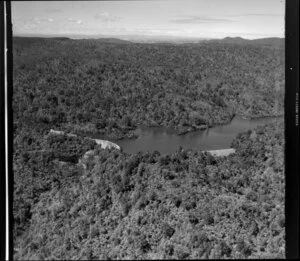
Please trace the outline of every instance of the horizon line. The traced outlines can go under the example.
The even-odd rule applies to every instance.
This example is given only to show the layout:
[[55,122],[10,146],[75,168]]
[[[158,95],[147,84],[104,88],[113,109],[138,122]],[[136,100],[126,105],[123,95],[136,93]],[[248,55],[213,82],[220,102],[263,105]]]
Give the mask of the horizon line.
[[74,38],[71,37],[76,37],[75,39],[98,39],[113,38],[123,40],[125,40],[121,38],[127,37],[128,38],[132,37],[149,38],[177,38],[195,40],[212,40],[216,39],[219,40],[229,38],[235,38],[247,40],[255,40],[272,38],[285,39],[285,36],[281,37],[277,36],[266,36],[255,38],[246,38],[242,36],[230,36],[230,35],[223,37],[204,37],[190,36],[168,35],[150,35],[144,34],[140,35],[132,34],[107,35],[101,34],[46,34],[42,34],[26,33],[24,34],[20,33],[14,34],[13,32],[13,37],[31,37],[52,38],[56,38],[61,37],[65,38],[74,39]]

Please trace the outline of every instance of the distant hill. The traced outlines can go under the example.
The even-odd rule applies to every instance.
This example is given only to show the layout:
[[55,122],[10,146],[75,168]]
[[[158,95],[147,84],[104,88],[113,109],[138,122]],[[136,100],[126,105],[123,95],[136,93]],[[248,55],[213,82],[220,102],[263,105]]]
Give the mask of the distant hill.
[[100,41],[104,43],[118,43],[116,44],[121,43],[130,43],[130,41],[125,40],[117,38],[100,38],[96,39],[90,39],[93,40]]
[[239,37],[228,37],[221,39],[209,39],[193,37],[182,37],[176,36],[156,35],[102,35],[101,34],[95,35],[68,35],[67,37],[63,37],[60,35],[22,35],[14,36],[14,40],[21,39],[24,41],[30,41],[34,39],[40,39],[38,40],[46,39],[69,40],[95,40],[107,43],[128,43],[132,42],[141,43],[171,43],[175,44],[196,43],[209,43],[232,44],[246,44],[265,45],[280,46],[284,46],[285,40],[286,39],[277,37],[256,39],[252,40]]
[[251,40],[252,43],[266,45],[284,45],[285,41],[285,39],[283,38],[263,38],[261,39]]
[[228,43],[237,43],[239,44],[244,43],[249,41],[249,40],[239,37],[227,37],[218,41],[221,41],[219,42]]
[[38,35],[32,34],[28,34],[24,35],[15,35],[14,38],[24,38],[47,39],[73,39],[77,40],[82,39],[88,39],[99,40],[107,42],[122,43],[128,42],[145,43],[196,43],[207,39],[192,37],[169,36],[165,35],[104,35],[100,34],[94,35],[76,35],[74,34],[63,37],[60,35],[52,35],[42,34]]
[[48,37],[31,36],[13,36],[13,40],[14,42],[31,43],[39,41],[48,41],[50,39],[55,40],[59,40],[63,41],[72,40],[66,37],[52,37],[46,38]]
[[32,34],[20,34],[18,35],[13,35],[13,38],[16,39],[30,38],[31,39],[47,39],[49,38],[53,39],[66,40],[70,40],[70,38],[66,36],[56,35],[38,34],[40,35]]
[[118,38],[104,37],[106,38],[93,38],[89,37],[85,38],[76,38],[60,37],[44,35],[45,36],[14,36],[13,39],[14,41],[29,42],[33,42],[39,40],[39,41],[52,40],[72,41],[76,40],[89,41],[99,41],[103,43],[115,43],[113,44],[120,43],[130,43],[129,41],[120,39]]
[[219,40],[211,40],[208,42],[213,42],[231,44],[247,44],[264,45],[268,45],[283,46],[285,41],[285,39],[283,38],[275,38],[277,37],[269,38],[264,38],[251,40],[242,38],[240,37],[226,37],[226,38]]
[[196,43],[201,42],[208,39],[193,37],[173,36],[171,35],[124,35],[120,36],[117,36],[121,39],[127,40],[132,42],[143,43]]

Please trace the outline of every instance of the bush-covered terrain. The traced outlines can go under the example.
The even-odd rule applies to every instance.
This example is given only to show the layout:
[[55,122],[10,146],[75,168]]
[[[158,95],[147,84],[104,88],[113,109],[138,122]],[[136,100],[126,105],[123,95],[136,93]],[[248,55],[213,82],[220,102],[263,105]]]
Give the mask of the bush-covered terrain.
[[[37,259],[172,259],[227,258],[283,258],[285,251],[285,241],[283,141],[283,122],[255,129],[241,135],[232,143],[237,153],[224,158],[215,158],[209,154],[195,151],[178,150],[175,154],[162,156],[157,152],[152,153],[126,154],[117,150],[105,150],[96,148],[95,154],[86,160],[86,171],[81,165],[72,163],[61,165],[57,160],[61,155],[50,154],[52,148],[64,147],[67,152],[75,145],[65,140],[61,146],[54,145],[51,137],[45,138],[45,152],[27,155],[26,162],[20,154],[14,162],[22,167],[16,169],[15,206],[16,231],[27,226],[21,236],[17,235],[15,244],[16,250],[15,258],[20,260]],[[41,160],[34,162],[35,159],[47,159],[48,164]],[[26,217],[31,221],[26,223]]]
[[284,77],[284,54],[282,46],[212,42],[197,44],[143,44],[114,40],[86,40],[23,38],[16,37],[13,42],[14,54],[14,91],[13,95],[14,137],[13,159],[14,181],[14,256],[15,260],[67,259],[188,259],[211,258],[282,258],[285,253],[283,130],[283,120],[238,135],[232,144],[237,153],[223,158],[214,157],[204,152],[180,149],[171,155],[162,155],[158,152],[129,154],[113,149],[104,151],[93,140],[80,136],[56,135],[49,133],[50,129],[82,134],[89,132],[101,134],[107,139],[117,139],[134,136],[133,130],[139,125],[172,127],[180,133],[228,122],[236,114],[252,117],[281,115],[283,111]]
[[174,128],[180,133],[218,124],[229,122],[236,113],[251,117],[279,115],[283,113],[284,73],[284,51],[283,46],[240,45],[213,43],[174,45],[176,44],[141,44],[122,41],[56,39],[31,38],[14,38],[14,111],[16,120],[20,122],[45,123],[63,130],[78,132],[91,132],[101,134],[110,140],[126,137],[134,137],[132,130],[139,124],[150,126],[164,126]]

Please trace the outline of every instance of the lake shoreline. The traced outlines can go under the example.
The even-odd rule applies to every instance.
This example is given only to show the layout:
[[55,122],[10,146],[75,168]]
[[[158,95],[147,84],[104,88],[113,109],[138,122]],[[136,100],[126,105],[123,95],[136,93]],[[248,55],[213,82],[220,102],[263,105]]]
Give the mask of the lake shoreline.
[[178,136],[184,137],[190,133],[194,133],[198,131],[207,131],[213,128],[226,126],[232,123],[234,119],[239,119],[247,121],[262,119],[276,118],[280,118],[285,115],[279,115],[271,116],[273,115],[255,116],[248,117],[243,114],[235,114],[231,119],[231,120],[221,124],[211,125],[212,126],[206,125],[201,125],[197,128],[192,129],[189,126],[186,130],[182,131],[171,127],[167,127],[162,125],[148,126],[143,124],[134,126],[130,128],[130,132],[116,138],[116,137],[110,135],[93,133],[87,132],[75,132],[77,135],[94,139],[108,140],[114,143],[137,140],[141,136],[137,132],[142,129],[146,128],[147,129],[154,129],[161,128],[169,132]]
[[[220,124],[210,125],[201,125],[199,126],[200,128],[191,129],[191,127],[187,127],[187,129],[183,131],[181,131],[173,127],[169,127],[162,125],[151,125],[149,126],[141,124],[142,125],[137,125],[135,129],[134,128],[134,132],[139,129],[144,128],[163,128],[170,131],[175,133],[179,136],[183,136],[189,133],[208,130],[215,127],[221,126],[225,126],[231,123],[235,118],[246,120],[264,119],[271,118],[280,118],[284,116],[282,113],[282,115],[278,115],[272,116],[273,115],[255,116],[246,116],[242,114],[236,114],[228,121]],[[136,134],[132,137],[126,137],[118,139],[110,139],[113,141],[119,141],[131,139],[135,139],[139,138],[138,134],[134,133]],[[98,134],[92,134],[93,136]]]
[[[158,141],[154,138],[158,135],[164,135],[164,139],[158,142],[166,142],[167,147],[176,145],[181,146],[178,142],[179,141],[186,138],[190,139],[188,135],[193,132],[195,132],[195,136],[191,138],[195,140],[195,145],[200,139],[202,145],[195,148],[193,144],[190,143],[191,149],[198,149],[202,146],[200,150],[204,152],[207,152],[214,156],[226,156],[236,152],[230,145],[231,144],[224,145],[224,142],[217,145],[213,145],[204,147],[202,143],[209,142],[209,130],[212,129],[216,134],[222,138],[223,126],[226,133],[226,129],[231,128],[230,134],[231,136],[225,139],[231,140],[235,138],[238,134],[256,127],[248,124],[252,122],[251,121],[267,119],[275,119],[282,118],[282,116],[275,116],[257,117],[250,119],[245,118],[243,115],[235,115],[229,123],[217,125],[210,127],[206,125],[204,129],[198,129],[179,135],[177,129],[155,126],[150,127],[145,125],[140,125],[135,128],[141,132],[147,133],[143,135],[134,134],[138,143],[141,143],[139,149],[141,151],[153,149],[153,144]],[[128,148],[132,142],[133,138],[121,139],[117,140],[104,138],[105,136],[100,137],[96,134],[93,134],[81,132],[80,134],[67,133],[63,131],[56,131],[50,128],[50,133],[60,135],[65,134],[68,136],[80,136],[84,138],[88,138],[96,141],[97,144],[104,148],[107,147],[114,147],[121,150]],[[146,140],[149,139],[154,139],[147,146],[138,138],[144,136]],[[238,125],[236,124],[244,124],[245,126],[237,132],[233,131]],[[153,129],[155,133],[155,128],[156,130],[156,136],[151,137]],[[218,134],[218,127],[221,127],[220,132]],[[214,140],[218,140],[215,135]],[[267,124],[269,122],[265,122],[263,125]],[[135,153],[129,151],[126,153]],[[201,137],[204,133],[205,137]],[[198,134],[195,131],[200,131]],[[213,141],[213,144],[218,141]],[[171,153],[169,150],[168,154]],[[258,125],[262,124],[257,123]],[[205,135],[205,131],[207,131]]]
[[189,149],[207,151],[211,150],[215,151],[231,148],[231,142],[236,138],[238,134],[254,129],[258,126],[267,124],[270,122],[276,121],[283,118],[281,116],[277,117],[272,116],[270,117],[257,117],[254,119],[244,119],[242,115],[236,115],[230,123],[214,126],[206,129],[189,132],[183,135],[178,135],[178,132],[174,129],[162,127],[153,127],[139,126],[138,132],[136,132],[139,138],[134,140],[126,139],[115,141],[118,144],[123,148],[125,152],[132,153],[140,151],[152,151],[156,150],[164,154],[169,154],[174,152],[180,146],[185,149]]

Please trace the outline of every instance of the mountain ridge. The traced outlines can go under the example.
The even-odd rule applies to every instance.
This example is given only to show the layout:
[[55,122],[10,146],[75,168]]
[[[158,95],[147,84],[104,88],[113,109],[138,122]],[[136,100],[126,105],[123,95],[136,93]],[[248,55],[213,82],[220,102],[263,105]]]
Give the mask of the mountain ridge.
[[215,43],[238,44],[248,44],[271,45],[284,45],[285,38],[277,37],[272,37],[253,39],[248,39],[240,37],[227,37],[220,39],[214,39],[191,37],[165,36],[164,35],[156,36],[152,36],[122,35],[71,35],[66,36],[56,35],[35,35],[30,34],[26,35],[16,35],[12,38],[34,38],[43,39],[48,38],[62,40],[85,40],[90,39],[97,40],[101,40],[106,42],[123,43],[127,42],[128,43],[132,42],[135,43],[208,43],[212,42]]

